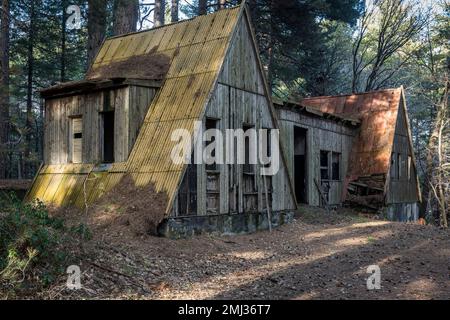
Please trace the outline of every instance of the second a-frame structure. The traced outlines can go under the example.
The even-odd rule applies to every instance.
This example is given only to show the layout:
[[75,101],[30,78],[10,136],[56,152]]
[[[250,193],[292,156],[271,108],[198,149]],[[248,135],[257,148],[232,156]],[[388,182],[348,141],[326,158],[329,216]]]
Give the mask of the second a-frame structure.
[[[125,177],[131,177],[135,186],[141,188],[151,185],[154,191],[165,195],[165,211],[161,221],[160,233],[173,236],[194,233],[201,230],[225,232],[247,232],[269,227],[291,219],[296,206],[291,183],[283,153],[271,155],[279,165],[273,175],[260,175],[261,169],[270,165],[248,161],[256,152],[249,137],[244,134],[243,163],[236,161],[238,148],[221,150],[234,162],[222,164],[190,164],[173,162],[174,139],[172,133],[181,128],[197,139],[205,130],[216,129],[225,136],[229,129],[242,129],[244,133],[263,129],[277,131],[277,121],[259,58],[248,10],[244,5],[150,30],[107,39],[83,81],[61,84],[41,91],[46,103],[45,160],[27,196],[27,200],[39,199],[54,206],[82,206],[96,201],[107,193],[115,192]],[[216,136],[202,143],[220,142]],[[273,145],[279,141],[269,139],[268,144]]]

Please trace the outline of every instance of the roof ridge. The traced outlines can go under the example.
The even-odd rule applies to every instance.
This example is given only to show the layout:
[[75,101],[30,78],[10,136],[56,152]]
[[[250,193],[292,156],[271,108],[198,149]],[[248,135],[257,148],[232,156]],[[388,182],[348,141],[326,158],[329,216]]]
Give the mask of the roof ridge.
[[334,98],[346,97],[355,96],[372,94],[389,91],[394,91],[399,90],[403,87],[398,87],[396,88],[389,88],[377,90],[370,91],[357,93],[344,94],[340,95],[329,95],[321,96],[307,97],[301,98],[298,100],[311,100],[315,99]]

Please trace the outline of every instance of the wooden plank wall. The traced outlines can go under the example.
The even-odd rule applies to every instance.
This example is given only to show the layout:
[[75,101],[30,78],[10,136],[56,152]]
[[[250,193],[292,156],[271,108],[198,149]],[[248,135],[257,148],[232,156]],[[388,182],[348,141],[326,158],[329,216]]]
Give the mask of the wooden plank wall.
[[341,160],[340,164],[341,180],[337,181],[332,181],[329,196],[330,204],[340,204],[344,179],[347,173],[349,157],[353,140],[357,132],[356,130],[336,121],[308,115],[301,112],[297,112],[291,109],[278,108],[278,112],[281,130],[281,140],[284,145],[289,169],[292,177],[294,177],[294,126],[307,129],[307,168],[306,172],[307,194],[308,204],[316,206],[320,205],[320,195],[314,183],[314,178],[320,183],[320,150],[331,151],[341,153]]
[[66,164],[71,162],[70,147],[70,118],[82,116],[83,128],[82,157],[82,163],[97,163],[101,161],[103,141],[101,136],[102,124],[100,112],[105,111],[105,94],[109,95],[110,108],[115,110],[115,162],[121,162],[126,161],[151,101],[156,93],[156,89],[144,87],[130,86],[104,91],[52,99],[47,100],[45,106],[44,151],[44,164]]
[[[231,43],[230,50],[224,62],[214,94],[208,104],[203,122],[204,128],[206,118],[219,119],[219,127],[225,138],[225,130],[240,128],[244,125],[254,125],[256,129],[267,128],[275,128],[269,109],[269,102],[265,95],[263,79],[261,75],[254,50],[252,46],[248,25],[244,19],[237,27],[235,40]],[[226,164],[218,166],[220,195],[219,212],[221,214],[246,212],[255,202],[255,211],[264,212],[266,207],[263,176],[259,175],[260,165],[256,165],[255,172],[255,196],[250,190],[245,188],[244,183],[243,165],[235,165]],[[294,199],[289,186],[287,171],[280,157],[280,171],[274,176],[267,179],[271,195],[270,207],[275,211],[291,210],[295,209]],[[204,164],[199,164],[198,169],[198,196],[197,201],[198,215],[214,214],[209,208],[208,192],[213,178],[206,172]],[[177,206],[174,206],[172,216],[178,216]],[[176,205],[179,199],[175,199]]]
[[[410,147],[405,114],[404,110],[401,106],[399,109],[394,138],[393,150],[392,152],[396,154],[401,154],[402,163],[401,164],[402,172],[399,179],[395,179],[391,176],[390,176],[388,192],[387,193],[386,202],[390,204],[393,203],[402,203],[406,202],[410,203],[419,201],[417,190],[416,170],[412,164],[411,167],[411,178],[408,180],[407,168],[408,164],[408,156],[412,156],[412,151]],[[402,100],[399,104],[403,104]]]

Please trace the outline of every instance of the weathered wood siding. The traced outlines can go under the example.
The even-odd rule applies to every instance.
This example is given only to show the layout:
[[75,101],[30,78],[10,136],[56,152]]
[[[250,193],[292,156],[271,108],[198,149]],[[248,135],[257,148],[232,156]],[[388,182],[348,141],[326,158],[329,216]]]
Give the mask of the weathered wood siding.
[[401,172],[398,180],[390,175],[388,190],[386,197],[386,201],[388,204],[397,203],[411,203],[419,201],[417,185],[417,174],[416,169],[411,162],[411,171],[408,179],[408,155],[412,160],[413,152],[410,145],[407,124],[407,120],[403,106],[402,108],[403,100],[400,103],[395,131],[393,148],[392,152],[396,155],[401,154]]
[[280,139],[284,146],[288,163],[288,169],[292,177],[294,177],[294,128],[299,127],[307,130],[306,145],[306,186],[307,200],[308,204],[316,206],[320,205],[320,195],[314,182],[314,178],[320,184],[320,150],[336,152],[341,154],[340,167],[340,181],[330,181],[329,204],[340,204],[342,201],[343,182],[347,173],[350,152],[353,140],[357,132],[355,129],[335,121],[305,114],[300,111],[298,112],[291,109],[277,108],[280,122],[281,131],[281,135]]
[[115,137],[114,142],[115,162],[122,162],[127,160],[148,107],[157,89],[135,86],[130,86],[79,95],[48,99],[45,104],[44,153],[44,164],[66,164],[71,162],[70,143],[70,120],[74,117],[82,117],[82,129],[83,133],[82,150],[82,163],[97,163],[101,161],[103,149],[101,112],[109,110],[115,110]]
[[[243,126],[252,126],[256,129],[274,129],[275,125],[270,112],[268,99],[265,92],[263,79],[253,44],[249,27],[245,19],[237,27],[236,34],[222,68],[217,85],[207,106],[205,115],[203,119],[203,129],[207,118],[218,120],[218,127],[225,137],[225,130],[243,128]],[[250,212],[265,212],[266,206],[264,179],[260,172],[260,164],[255,165],[255,176],[244,174],[243,165],[229,164],[218,165],[216,173],[207,171],[204,164],[199,164],[197,170],[197,184],[198,188],[197,207],[197,215],[204,215]],[[269,205],[273,211],[293,210],[296,206],[293,193],[290,187],[290,182],[284,164],[280,156],[280,168],[277,174],[267,179],[269,198]],[[177,206],[180,199],[176,199],[172,216],[179,216]]]

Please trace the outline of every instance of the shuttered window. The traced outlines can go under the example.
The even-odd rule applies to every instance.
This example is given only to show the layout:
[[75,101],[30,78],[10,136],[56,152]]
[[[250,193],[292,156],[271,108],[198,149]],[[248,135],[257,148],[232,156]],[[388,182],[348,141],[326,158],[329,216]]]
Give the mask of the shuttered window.
[[82,125],[82,119],[83,118],[80,117],[76,118],[72,118],[71,121],[71,138],[70,136],[71,153],[72,163],[82,163],[82,142],[83,138]]

